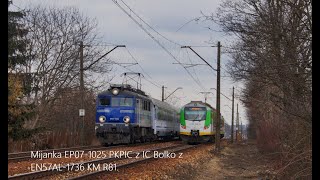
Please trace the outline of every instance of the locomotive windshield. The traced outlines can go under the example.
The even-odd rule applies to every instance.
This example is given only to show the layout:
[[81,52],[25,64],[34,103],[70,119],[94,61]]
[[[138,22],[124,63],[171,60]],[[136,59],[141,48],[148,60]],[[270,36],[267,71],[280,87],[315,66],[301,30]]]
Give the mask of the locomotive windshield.
[[100,105],[107,106],[111,105],[110,104],[110,98],[101,98],[100,101]]
[[111,106],[133,106],[133,98],[121,97],[112,97],[111,100]]
[[133,98],[123,97],[103,97],[105,98],[100,98],[100,105],[105,106],[133,106]]
[[196,121],[205,120],[206,118],[206,108],[204,107],[186,107],[185,110],[185,120],[191,120]]

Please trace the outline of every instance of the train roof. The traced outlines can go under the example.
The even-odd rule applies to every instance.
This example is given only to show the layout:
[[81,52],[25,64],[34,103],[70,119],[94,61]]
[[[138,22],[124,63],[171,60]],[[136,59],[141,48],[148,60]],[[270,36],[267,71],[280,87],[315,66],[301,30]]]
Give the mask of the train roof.
[[[210,108],[214,111],[216,111],[216,108],[213,108],[210,104],[200,101],[192,101],[188,103],[182,107],[180,108],[183,108],[188,105],[192,103],[197,103],[201,104]],[[222,118],[223,119],[225,118],[221,115],[221,111],[220,114]]]
[[114,84],[109,86],[108,90],[98,93],[98,97],[100,96],[113,95],[111,91],[113,88],[117,88],[120,90],[118,95],[129,95],[145,99],[147,99],[151,100],[153,104],[163,109],[172,110],[179,111],[179,108],[178,108],[167,103],[151,97],[147,95],[146,94],[145,92],[139,89],[136,89],[127,84]]
[[98,96],[113,95],[111,91],[114,88],[116,88],[120,90],[118,95],[126,95],[137,96],[141,98],[145,98],[150,99],[150,97],[143,91],[139,89],[134,88],[127,84],[112,84],[114,85],[110,85],[110,87],[106,90],[100,93],[98,93]]
[[163,109],[170,109],[174,110],[178,112],[179,110],[180,109],[176,107],[169,104],[169,103],[161,101],[157,99],[153,98],[151,98],[154,105],[155,105]]
[[186,104],[181,108],[183,108],[188,105],[196,103],[206,106],[214,110],[217,110],[210,105],[210,104],[200,101],[192,101]]

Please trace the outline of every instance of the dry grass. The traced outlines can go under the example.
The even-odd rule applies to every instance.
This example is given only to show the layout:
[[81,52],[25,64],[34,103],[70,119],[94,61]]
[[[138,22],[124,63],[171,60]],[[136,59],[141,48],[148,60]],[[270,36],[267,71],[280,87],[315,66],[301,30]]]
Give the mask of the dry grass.
[[[80,146],[80,133],[60,132],[50,132],[46,133],[40,133],[38,134],[34,137],[28,139],[16,141],[9,140],[8,143],[8,152],[10,153],[15,152],[19,152],[35,150],[51,149],[58,148],[72,147],[76,146]],[[89,145],[98,145],[100,144],[93,134],[92,136],[89,136],[85,137],[86,144]]]

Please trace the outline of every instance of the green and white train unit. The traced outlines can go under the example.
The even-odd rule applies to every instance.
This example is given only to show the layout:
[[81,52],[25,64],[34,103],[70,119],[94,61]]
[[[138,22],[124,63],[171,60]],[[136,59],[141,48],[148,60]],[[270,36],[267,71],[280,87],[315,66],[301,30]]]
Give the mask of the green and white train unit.
[[[191,101],[191,102],[182,107],[180,111],[180,136],[182,141],[190,143],[199,142],[204,142],[213,141],[215,138],[215,132],[216,114],[216,110],[210,105],[201,101]],[[220,138],[223,138],[225,130],[224,127],[224,118],[220,115],[221,119],[220,128]]]

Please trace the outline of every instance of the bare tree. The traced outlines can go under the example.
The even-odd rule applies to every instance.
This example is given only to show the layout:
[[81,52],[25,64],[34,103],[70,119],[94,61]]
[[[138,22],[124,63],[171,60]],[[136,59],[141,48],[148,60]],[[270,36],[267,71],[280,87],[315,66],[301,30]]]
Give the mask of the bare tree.
[[111,71],[111,66],[108,59],[103,59],[86,69],[90,64],[103,55],[105,51],[101,46],[97,46],[100,39],[97,32],[97,24],[96,20],[84,16],[76,8],[66,8],[60,9],[53,7],[46,7],[37,6],[28,8],[25,23],[29,31],[27,38],[29,41],[28,52],[25,57],[33,57],[28,59],[28,64],[25,72],[33,74],[33,91],[29,100],[34,102],[37,106],[37,115],[34,121],[26,126],[33,128],[40,125],[45,125],[52,120],[48,117],[50,110],[54,108],[55,101],[57,101],[66,90],[73,91],[79,89],[79,44],[81,40],[85,46],[84,51],[85,85],[87,90],[101,86],[101,84],[95,83],[95,74],[102,74],[105,78],[105,82],[109,82],[110,78],[107,73]]
[[250,123],[256,131],[256,137],[261,149],[273,151],[281,152],[284,162],[284,168],[279,171],[279,175],[283,172],[288,175],[292,172],[297,172],[292,176],[296,177],[311,176],[311,156],[312,148],[311,144],[312,126],[311,106],[312,90],[311,82],[312,76],[312,51],[311,44],[312,33],[311,0],[224,0],[216,15],[206,16],[206,19],[214,21],[221,25],[222,29],[226,32],[235,35],[238,41],[229,48],[228,51],[234,60],[228,65],[229,72],[235,80],[244,80],[246,84],[243,100],[248,110],[248,115]]

